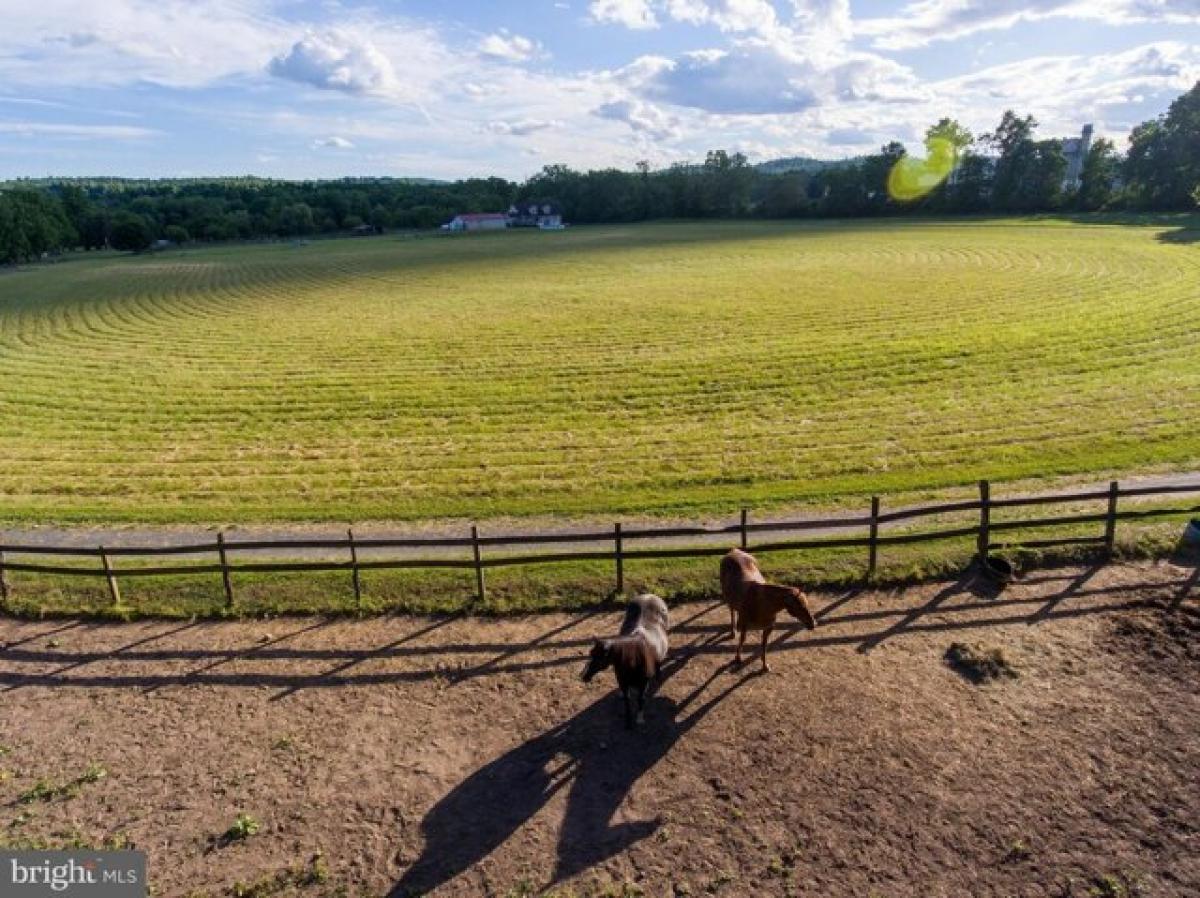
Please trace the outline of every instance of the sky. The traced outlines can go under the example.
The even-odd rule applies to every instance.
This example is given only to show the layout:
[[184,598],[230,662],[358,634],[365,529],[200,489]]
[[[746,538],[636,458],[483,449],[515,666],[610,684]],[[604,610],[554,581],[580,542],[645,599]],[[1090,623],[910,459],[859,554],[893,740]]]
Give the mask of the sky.
[[0,178],[59,176],[183,177],[248,174],[292,179],[373,176],[452,178],[498,175],[521,180],[554,162],[582,169],[701,159],[709,148],[741,151],[754,161],[797,155],[834,159],[870,152],[894,138],[918,152],[925,128],[947,115],[979,134],[993,128],[1006,108],[1036,117],[1041,137],[1073,137],[1087,121],[1123,149],[1132,126],[1164,112],[1171,100],[1200,80],[1200,0],[392,0],[0,0]]

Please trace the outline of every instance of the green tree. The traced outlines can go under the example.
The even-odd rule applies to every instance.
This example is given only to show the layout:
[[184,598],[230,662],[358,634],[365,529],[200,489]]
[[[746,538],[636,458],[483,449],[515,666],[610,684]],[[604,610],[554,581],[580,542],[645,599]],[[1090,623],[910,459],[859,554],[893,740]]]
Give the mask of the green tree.
[[0,264],[13,264],[23,261],[29,257],[29,246],[22,228],[18,225],[16,205],[7,194],[0,193]]
[[992,187],[992,206],[998,210],[1027,212],[1057,208],[1061,198],[1063,178],[1066,170],[1066,161],[1060,140],[1035,141],[1033,136],[1037,123],[1030,115],[1022,118],[1008,109],[996,130],[984,139],[999,152]]
[[3,222],[0,226],[0,261],[12,263],[35,259],[48,252],[54,252],[75,244],[76,236],[59,199],[43,191],[27,188],[0,193],[0,201],[5,209]]
[[106,248],[109,244],[111,225],[111,217],[106,210],[93,207],[83,218],[78,228],[80,245],[86,250]]
[[804,172],[795,171],[774,175],[766,175],[762,198],[762,210],[764,215],[771,218],[781,218],[801,216],[809,210],[808,189],[809,175]]
[[1006,110],[996,130],[983,138],[998,153],[992,187],[992,202],[997,209],[1009,211],[1027,210],[1028,181],[1036,161],[1033,136],[1037,123],[1031,116],[1019,117],[1011,110]]
[[1081,179],[1076,201],[1079,208],[1085,211],[1094,211],[1104,208],[1111,200],[1114,186],[1119,173],[1120,161],[1112,141],[1100,137],[1093,143],[1085,159],[1081,174]]
[[280,234],[284,236],[298,236],[310,234],[315,230],[315,224],[313,210],[308,204],[301,202],[288,205],[280,210],[276,226]]
[[990,207],[994,169],[994,161],[978,153],[966,152],[945,187],[946,202],[949,208],[956,211],[969,213],[984,211]]
[[110,241],[111,246],[115,249],[123,251],[139,252],[148,248],[152,244],[153,236],[150,226],[145,217],[132,212],[120,212],[113,218]]
[[957,154],[961,156],[973,143],[975,139],[971,132],[954,119],[948,118],[943,118],[927,129],[925,136],[925,143],[927,150],[932,153],[931,147],[940,141],[954,148]]
[[1131,197],[1139,205],[1163,210],[1186,209],[1191,207],[1195,189],[1200,183],[1200,81],[1195,86],[1172,103],[1165,115],[1137,126],[1130,135],[1130,148],[1126,158],[1125,171]]
[[707,213],[721,217],[743,215],[748,209],[753,170],[749,167],[747,158],[741,153],[730,154],[724,150],[715,150],[708,153],[703,168],[705,206]]
[[897,163],[906,156],[907,152],[903,144],[893,141],[881,147],[880,152],[866,157],[861,164],[862,187],[865,194],[864,211],[879,211],[892,204],[889,197],[888,184],[890,173]]

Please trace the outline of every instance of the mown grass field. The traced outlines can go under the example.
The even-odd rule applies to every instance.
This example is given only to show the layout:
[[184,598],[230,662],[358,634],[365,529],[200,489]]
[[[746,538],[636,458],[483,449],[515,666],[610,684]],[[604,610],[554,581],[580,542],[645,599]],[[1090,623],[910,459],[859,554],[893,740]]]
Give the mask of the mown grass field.
[[999,481],[1196,467],[1200,448],[1200,246],[1187,239],[1194,220],[1130,225],[1060,221],[662,224],[440,239],[386,238],[190,250],[138,257],[99,257],[0,273],[0,520],[12,522],[235,522],[567,515],[690,515],[811,504],[858,504],[863,495],[925,492],[986,477]]

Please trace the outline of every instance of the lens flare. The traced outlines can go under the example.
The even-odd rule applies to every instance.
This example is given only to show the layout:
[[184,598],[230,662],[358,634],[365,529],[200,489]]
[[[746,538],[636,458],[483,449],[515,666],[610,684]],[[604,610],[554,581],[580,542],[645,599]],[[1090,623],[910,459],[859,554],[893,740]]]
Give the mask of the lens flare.
[[923,159],[905,156],[896,162],[888,176],[887,188],[890,197],[897,202],[911,202],[928,195],[948,178],[957,164],[958,152],[954,144],[945,138],[933,137],[926,141],[927,157]]

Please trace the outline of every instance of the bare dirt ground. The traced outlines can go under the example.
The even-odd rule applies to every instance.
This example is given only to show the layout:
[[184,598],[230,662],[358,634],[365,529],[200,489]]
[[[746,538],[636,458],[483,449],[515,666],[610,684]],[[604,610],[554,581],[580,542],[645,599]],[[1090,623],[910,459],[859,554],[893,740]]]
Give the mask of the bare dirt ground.
[[[673,655],[640,732],[626,733],[609,674],[586,686],[578,678],[590,640],[615,628],[618,612],[489,620],[462,618],[108,624],[0,621],[0,843],[127,840],[147,851],[156,896],[241,895],[521,895],[706,896],[1135,896],[1200,896],[1200,611],[1200,570],[1164,563],[1036,572],[997,596],[969,579],[905,590],[816,596],[821,626],[814,634],[786,625],[776,637],[771,675],[758,675],[756,662],[733,671],[724,608],[702,604],[674,608]],[[945,663],[955,641],[998,650],[1016,675],[976,684]],[[221,838],[240,812],[262,825],[244,840]]]

